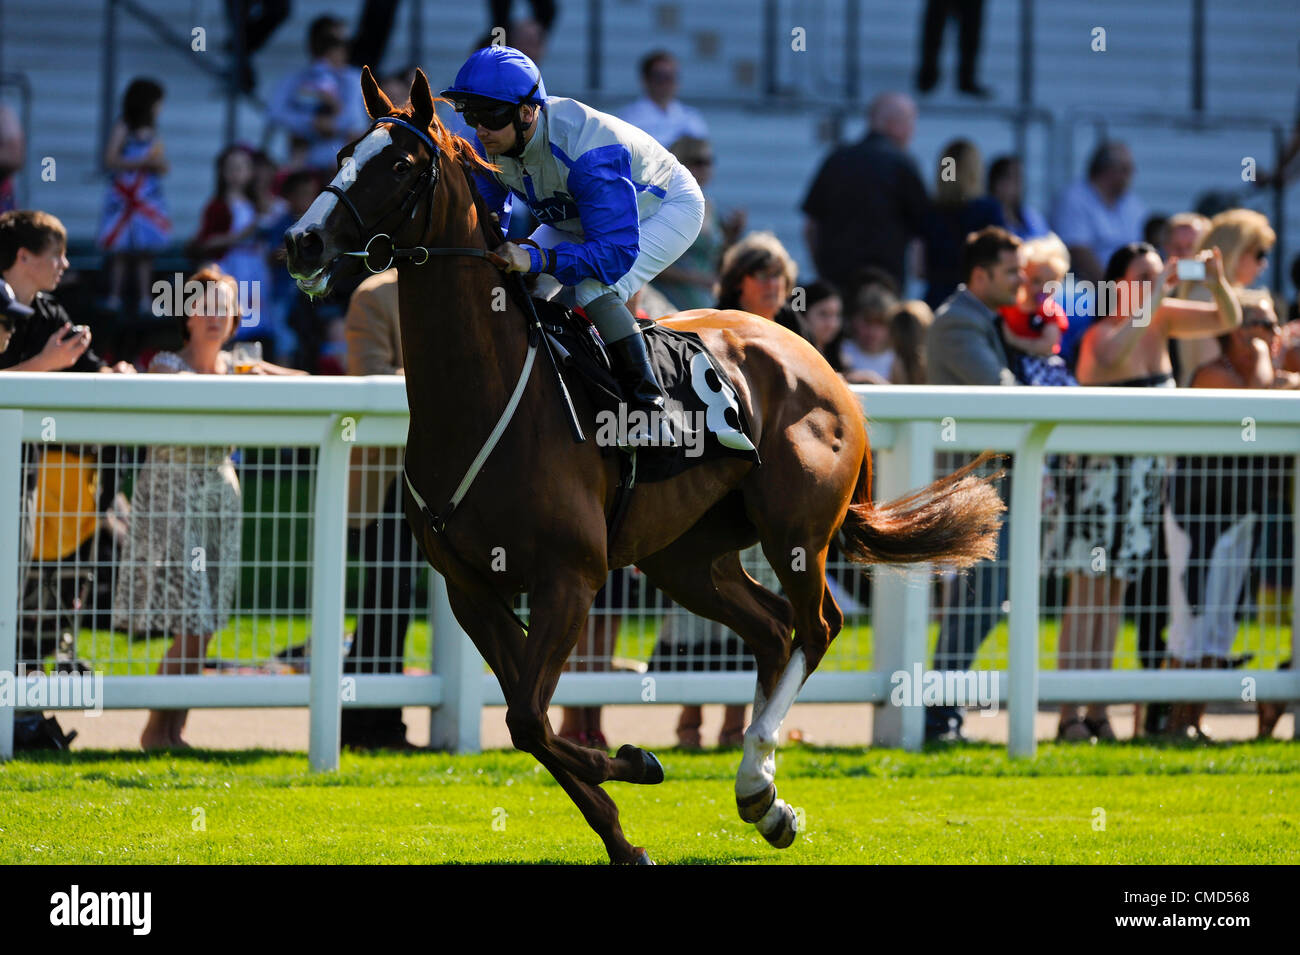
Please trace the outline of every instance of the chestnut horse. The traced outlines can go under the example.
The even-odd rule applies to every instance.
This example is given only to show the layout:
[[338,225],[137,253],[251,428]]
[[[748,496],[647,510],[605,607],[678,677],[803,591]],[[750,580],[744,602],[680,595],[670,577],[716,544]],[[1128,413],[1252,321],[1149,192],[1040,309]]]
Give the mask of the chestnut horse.
[[[506,294],[495,248],[501,237],[467,173],[487,166],[467,143],[440,124],[426,75],[418,70],[407,105],[396,108],[365,69],[361,87],[374,127],[340,153],[340,173],[285,236],[290,273],[310,296],[327,293],[337,275],[361,258],[375,272],[397,259],[402,347],[409,404],[406,515],[428,562],[446,578],[451,608],[501,683],[512,744],[544,764],[600,837],[613,863],[650,863],[646,851],[628,842],[604,782],[658,783],[664,772],[653,754],[628,744],[613,755],[557,737],[548,719],[548,705],[597,592],[611,570],[636,563],[652,582],[691,612],[716,620],[740,634],[758,664],[753,721],[746,734],[735,790],[740,815],[780,848],[796,835],[795,814],[775,793],[775,752],[779,728],[802,685],[841,628],[844,617],[826,587],[825,560],[832,539],[855,562],[943,561],[961,566],[992,556],[1003,503],[989,481],[959,471],[900,501],[874,505],[865,417],[856,397],[810,344],[775,323],[741,311],[696,310],[663,320],[668,327],[697,333],[732,380],[749,421],[762,464],[729,457],[702,463],[666,481],[637,486],[612,542],[606,536],[619,478],[618,461],[591,442],[574,442],[551,368],[531,369],[535,355],[521,302]],[[743,570],[738,552],[758,541],[780,581],[784,598],[762,587]],[[509,606],[520,592],[529,594],[530,622],[526,635]],[[596,414],[580,389],[572,394],[579,418],[590,432]],[[466,492],[462,482],[485,447],[489,451]],[[449,517],[445,509],[460,485],[463,497]]]

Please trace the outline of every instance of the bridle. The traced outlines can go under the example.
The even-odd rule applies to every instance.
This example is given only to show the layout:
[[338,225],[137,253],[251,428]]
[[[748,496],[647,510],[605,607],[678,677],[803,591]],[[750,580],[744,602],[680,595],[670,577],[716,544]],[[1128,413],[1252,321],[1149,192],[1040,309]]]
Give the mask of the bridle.
[[[440,538],[447,551],[492,591],[492,585],[476,569],[458,556],[445,534],[446,523],[467,493],[511,421],[522,400],[540,346],[547,354],[568,413],[569,422],[576,441],[586,441],[550,342],[544,331],[531,298],[518,275],[506,274],[507,282],[514,290],[528,319],[528,344],[522,369],[505,407],[495,425],[442,510],[435,513],[415,487],[404,462],[403,477],[407,492],[424,517],[431,531]],[[361,251],[341,253],[343,256],[360,257],[371,273],[385,272],[397,259],[410,259],[414,265],[423,265],[433,256],[470,256],[485,259],[503,272],[507,271],[507,261],[495,252],[473,248],[415,246],[408,248],[395,248],[388,233],[370,230],[346,192],[331,183],[323,188],[339,199],[354,221],[364,245]],[[415,134],[431,152],[430,164],[399,204],[379,217],[378,223],[382,223],[395,213],[406,215],[405,224],[414,220],[422,194],[427,193],[426,229],[432,216],[441,152],[428,132],[399,117],[389,116],[377,119],[370,132],[384,124],[398,125]],[[371,263],[372,247],[380,239],[388,242],[388,260],[379,268]],[[505,609],[524,630],[529,629],[509,603],[503,603]],[[468,181],[470,176],[468,168],[461,165]],[[480,219],[480,226],[486,229],[488,224]]]
[[[340,256],[361,258],[366,269],[375,274],[388,270],[399,259],[410,259],[414,265],[423,265],[433,256],[463,255],[484,258],[500,267],[505,263],[496,253],[474,248],[466,248],[413,246],[409,248],[395,248],[390,233],[377,231],[379,225],[395,213],[406,216],[403,225],[413,222],[420,205],[421,196],[427,194],[426,226],[433,213],[433,204],[439,179],[438,172],[441,152],[428,132],[398,116],[379,117],[366,135],[384,124],[400,126],[415,134],[428,148],[431,155],[429,167],[422,172],[400,203],[380,216],[374,230],[367,227],[359,211],[344,190],[330,183],[322,190],[335,196],[356,224],[363,247],[361,251],[343,252]],[[376,242],[387,242],[387,260],[377,267],[372,262],[373,248]]]

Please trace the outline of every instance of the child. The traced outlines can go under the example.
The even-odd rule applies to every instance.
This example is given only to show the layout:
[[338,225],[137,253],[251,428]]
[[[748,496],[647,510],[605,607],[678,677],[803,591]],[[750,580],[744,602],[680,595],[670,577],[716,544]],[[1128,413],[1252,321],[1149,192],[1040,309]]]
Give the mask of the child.
[[1077,384],[1060,356],[1061,340],[1069,325],[1068,317],[1062,308],[1046,290],[1051,284],[1061,284],[1069,268],[1069,252],[1059,238],[1051,234],[1022,243],[1018,251],[1022,279],[1015,303],[999,309],[1010,367],[1022,385],[1067,386]]
[[890,314],[899,303],[897,297],[882,285],[873,283],[864,286],[859,294],[858,307],[851,320],[840,350],[844,377],[851,383],[890,384],[896,357],[890,345]]
[[263,298],[270,292],[270,272],[266,256],[267,251],[259,234],[259,215],[255,200],[255,170],[252,151],[242,145],[230,145],[219,154],[216,161],[215,194],[204,208],[199,232],[194,242],[196,257],[201,261],[213,261],[238,282],[242,307],[251,310],[242,317],[236,340],[260,339],[270,342],[272,353],[278,356],[280,349],[266,319],[266,303]]
[[842,371],[841,348],[843,328],[841,299],[834,287],[823,280],[818,279],[808,283],[805,289],[804,310],[798,317],[804,337],[809,340],[836,372]]
[[128,87],[122,100],[122,115],[111,132],[104,156],[104,164],[111,174],[97,243],[109,254],[110,290],[103,307],[115,312],[121,309],[124,274],[128,259],[134,260],[140,313],[151,314],[151,277],[153,254],[167,245],[171,231],[160,179],[169,169],[162,141],[156,129],[159,112],[164,96],[163,86],[151,79],[137,77]]

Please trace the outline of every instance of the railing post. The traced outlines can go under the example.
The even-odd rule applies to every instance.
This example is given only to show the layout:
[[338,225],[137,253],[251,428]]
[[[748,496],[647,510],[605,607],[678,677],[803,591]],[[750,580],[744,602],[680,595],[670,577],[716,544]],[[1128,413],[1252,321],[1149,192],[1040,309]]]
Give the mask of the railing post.
[[857,102],[860,91],[860,0],[846,0],[844,33],[845,45],[844,51],[845,61],[844,95],[847,102]]
[[[1300,622],[1300,580],[1296,580],[1293,575],[1292,590],[1292,603],[1291,648],[1292,672],[1300,686],[1300,657],[1297,653],[1300,648],[1300,642],[1296,638],[1296,624]],[[1292,484],[1293,555],[1300,555],[1300,479],[1293,479]],[[1300,698],[1289,701],[1293,716],[1293,739],[1300,742]],[[1293,458],[1294,473],[1300,476],[1300,454]]]
[[587,83],[588,91],[594,93],[600,90],[602,79],[602,66],[601,55],[603,24],[603,0],[588,0],[587,59]]
[[765,0],[763,15],[762,52],[762,91],[764,96],[769,97],[776,95],[778,90],[777,70],[780,57],[778,51],[778,23],[779,17],[778,0]]
[[1191,41],[1189,45],[1191,58],[1191,76],[1190,89],[1192,110],[1198,113],[1205,111],[1205,0],[1191,0]]
[[1042,475],[1045,443],[1055,425],[1050,422],[1041,422],[1032,426],[1016,450],[1012,470],[1009,545],[1009,656],[1008,677],[1009,755],[1031,757],[1036,753],[1035,719],[1038,705],[1038,634]]
[[1019,39],[1019,63],[1018,90],[1019,102],[1022,109],[1032,105],[1033,99],[1033,0],[1021,0],[1019,15],[1020,34]]
[[[886,568],[872,576],[872,599],[873,669],[886,675],[887,691],[892,690],[891,676],[896,673],[906,674],[909,680],[927,668],[929,626],[930,566],[926,564],[905,568]],[[892,447],[879,451],[873,497],[877,500],[889,500],[931,483],[934,473],[934,421],[910,421],[897,423],[897,437]],[[925,708],[919,704],[920,685],[901,708],[888,701],[875,705],[873,721],[873,746],[897,747],[916,752],[924,743]]]
[[[19,552],[21,536],[22,480],[21,430],[24,413],[20,410],[0,410],[0,678],[15,679],[18,635],[19,571]],[[12,759],[14,751],[14,727],[15,707],[0,705],[0,761]]]
[[104,9],[104,42],[102,48],[103,65],[101,72],[101,99],[99,121],[98,153],[96,157],[95,168],[104,170],[104,157],[109,136],[109,131],[116,115],[115,105],[117,62],[117,21],[118,5],[117,0],[108,0]]
[[227,81],[225,120],[225,146],[232,144],[237,137],[237,122],[238,100],[242,90],[242,81],[248,58],[246,50],[246,34],[248,14],[248,0],[235,0],[231,7],[235,15],[231,39],[231,64]]
[[314,526],[310,649],[311,653],[309,694],[310,718],[309,766],[314,771],[329,771],[338,769],[341,725],[340,696],[347,552],[346,541],[347,484],[351,445],[342,439],[340,414],[330,415],[327,431],[318,447]]
[[[1272,288],[1276,296],[1281,296],[1283,289],[1283,263],[1286,259],[1287,250],[1286,241],[1286,203],[1285,198],[1286,186],[1285,179],[1281,177],[1282,169],[1279,161],[1284,153],[1288,135],[1282,124],[1275,124],[1272,129],[1274,153],[1277,158],[1277,164],[1274,171],[1275,177],[1271,187],[1273,203],[1271,224],[1275,233],[1275,239],[1270,267],[1272,271]],[[1300,727],[1300,718],[1296,724]]]
[[423,27],[422,0],[408,0],[409,8],[409,48],[408,63],[412,66],[422,66],[422,47]]
[[430,575],[433,665],[434,673],[441,677],[442,703],[431,711],[430,744],[432,749],[463,753],[478,753],[481,749],[480,731],[483,705],[484,661],[451,611],[445,578],[431,569]]

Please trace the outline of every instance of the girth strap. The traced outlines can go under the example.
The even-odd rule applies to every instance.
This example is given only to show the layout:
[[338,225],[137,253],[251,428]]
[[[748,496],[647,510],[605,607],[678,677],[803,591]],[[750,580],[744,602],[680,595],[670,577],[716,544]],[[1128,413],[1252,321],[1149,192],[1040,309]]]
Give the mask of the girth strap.
[[407,488],[413,499],[428,518],[435,533],[442,534],[447,521],[466,494],[510,422],[522,399],[536,357],[537,341],[530,340],[523,368],[510,399],[489,436],[474,459],[442,512],[433,517],[427,504],[415,489],[404,464],[403,473]]

